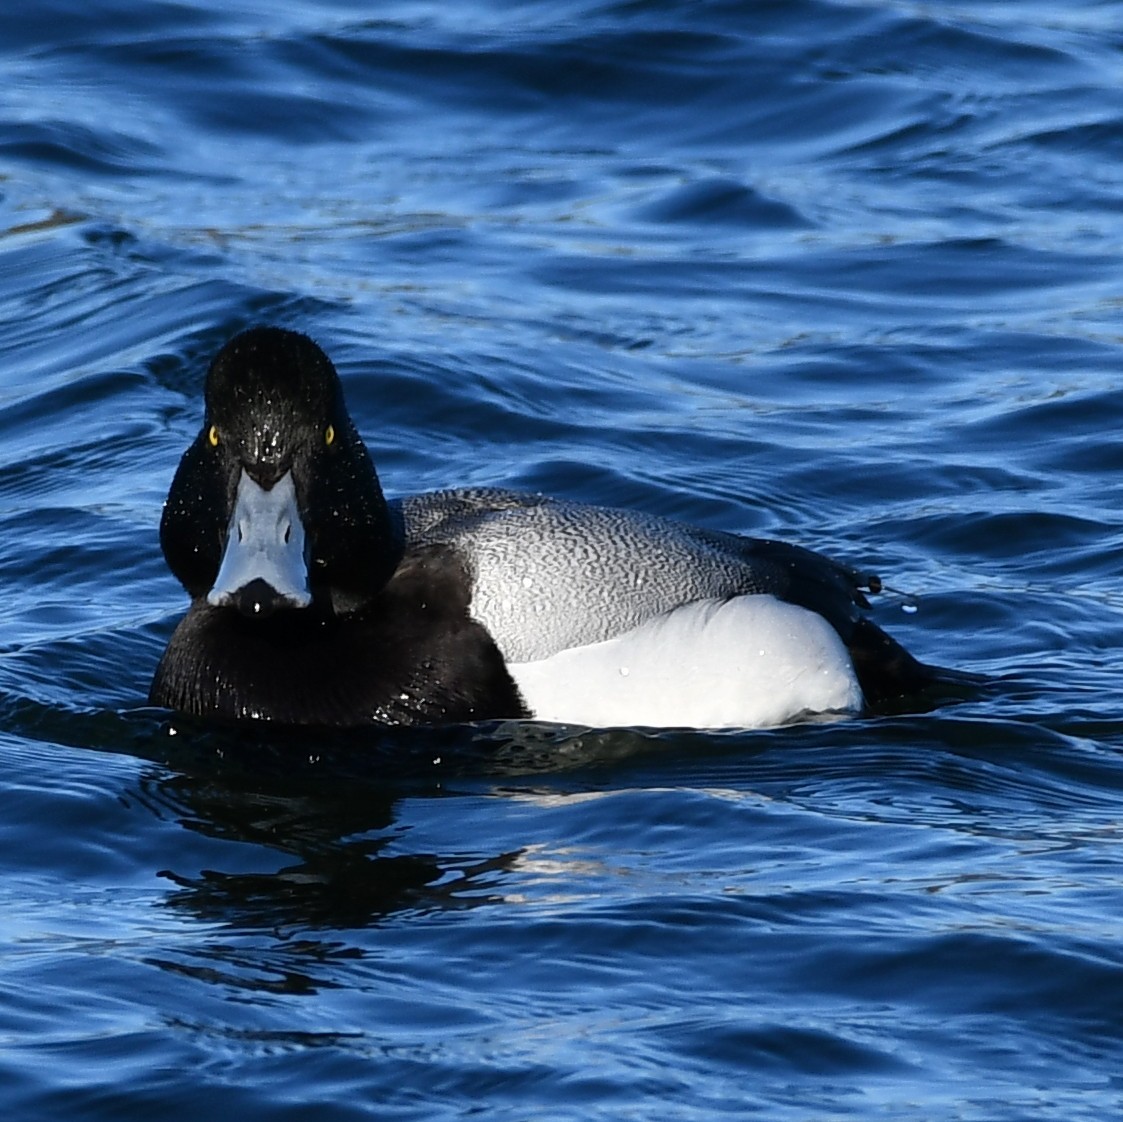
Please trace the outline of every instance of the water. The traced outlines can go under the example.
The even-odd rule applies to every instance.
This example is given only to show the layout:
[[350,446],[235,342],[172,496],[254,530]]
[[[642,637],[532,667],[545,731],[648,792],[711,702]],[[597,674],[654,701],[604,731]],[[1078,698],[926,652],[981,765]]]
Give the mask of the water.
[[[533,1119],[1102,1119],[1118,1113],[1123,1042],[1120,647],[1123,642],[1120,347],[1123,4],[540,0],[522,3],[46,2],[0,13],[0,1075],[6,1118]],[[991,674],[997,685],[976,700],[924,714],[728,735],[510,727],[318,738],[219,734],[144,707],[148,678],[185,602],[159,556],[155,530],[170,474],[199,421],[201,379],[209,357],[235,329],[265,320],[309,331],[337,358],[353,410],[391,493],[460,485],[513,485],[802,542],[881,573],[892,588],[875,617],[924,659]]]

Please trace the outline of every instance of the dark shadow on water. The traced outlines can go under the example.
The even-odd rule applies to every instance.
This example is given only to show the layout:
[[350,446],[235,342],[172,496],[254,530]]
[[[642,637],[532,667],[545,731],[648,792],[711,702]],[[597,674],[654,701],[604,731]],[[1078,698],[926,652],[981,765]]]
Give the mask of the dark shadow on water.
[[[161,709],[83,710],[46,704],[28,698],[0,695],[0,727],[22,739],[122,755],[151,762],[127,797],[159,820],[174,821],[195,834],[249,848],[220,858],[224,868],[153,867],[177,889],[166,897],[167,906],[233,929],[358,929],[401,911],[432,912],[476,907],[499,898],[496,883],[518,853],[490,853],[469,842],[455,855],[410,852],[395,824],[396,805],[406,797],[436,798],[495,789],[495,784],[520,778],[549,783],[548,776],[571,776],[567,783],[580,783],[579,772],[660,748],[661,738],[634,733],[596,733],[507,722],[433,729],[304,730],[257,726],[220,726],[171,716]],[[155,861],[174,866],[166,852]]]
[[190,876],[164,869],[160,872],[179,889],[166,902],[208,921],[249,928],[355,929],[403,911],[433,912],[475,907],[502,899],[498,883],[519,853],[444,855],[394,852],[400,841],[394,829],[395,806],[405,796],[441,797],[469,790],[490,790],[496,781],[567,774],[653,749],[653,740],[637,734],[608,734],[505,723],[444,729],[331,731],[218,728],[150,714],[152,742],[143,754],[163,765],[144,780],[142,798],[159,813],[171,813],[184,827],[209,837],[249,844],[294,858],[276,871],[228,872],[208,869]]
[[402,912],[428,913],[476,907],[503,899],[499,883],[519,853],[490,853],[470,840],[455,854],[408,852],[408,837],[395,827],[396,807],[404,797],[440,798],[494,791],[498,783],[581,786],[613,763],[660,751],[671,743],[663,734],[593,731],[508,722],[430,729],[314,730],[251,726],[217,726],[150,709],[74,712],[25,700],[0,700],[7,728],[18,727],[19,735],[151,761],[128,798],[157,819],[174,822],[203,837],[249,847],[214,862],[225,868],[152,868],[176,888],[164,900],[168,907],[235,931],[303,932],[360,929]]
[[520,745],[491,727],[401,731],[364,729],[345,732],[254,728],[221,728],[150,714],[155,723],[145,754],[162,765],[144,780],[144,794],[157,812],[171,812],[184,827],[208,837],[242,843],[292,859],[271,872],[206,869],[186,876],[170,868],[159,872],[178,888],[167,898],[167,905],[234,928],[318,930],[362,928],[402,911],[430,912],[479,906],[500,898],[493,886],[517,854],[439,854],[400,851],[401,840],[394,828],[396,803],[407,796],[442,797],[449,779],[473,780],[512,770],[546,766],[546,749]]
[[510,859],[503,857],[458,865],[432,855],[379,855],[376,846],[352,845],[339,840],[319,853],[272,873],[240,873],[206,870],[196,876],[184,876],[167,869],[159,873],[178,888],[166,901],[169,907],[191,913],[206,923],[218,922],[233,928],[329,930],[360,929],[400,911],[453,910],[497,901],[501,897],[488,891],[488,884]]
[[224,725],[171,714],[155,708],[112,709],[63,706],[0,691],[0,730],[26,739],[146,759],[179,772],[272,791],[300,791],[355,783],[366,789],[401,794],[440,789],[451,779],[498,780],[509,777],[572,773],[589,767],[597,769],[686,742],[701,744],[713,741],[714,733],[685,730],[596,729],[508,720],[428,728],[365,727],[352,729],[287,728],[268,724]]
[[267,726],[217,727],[152,709],[75,711],[0,696],[0,719],[6,730],[24,738],[126,755],[150,762],[128,796],[159,820],[175,822],[195,834],[234,846],[206,868],[180,866],[165,850],[151,868],[175,887],[164,900],[167,907],[235,932],[310,933],[364,929],[396,915],[468,909],[503,901],[505,882],[521,851],[489,852],[487,842],[469,838],[452,853],[411,850],[408,831],[396,826],[397,808],[404,798],[447,799],[452,816],[459,797],[519,791],[571,792],[607,787],[727,786],[750,789],[850,816],[894,817],[885,793],[897,792],[908,815],[917,811],[907,792],[920,784],[933,790],[932,815],[945,814],[941,794],[979,803],[980,829],[1042,804],[1073,811],[1115,803],[1123,783],[1123,763],[1037,721],[1003,717],[988,703],[949,708],[940,713],[800,725],[771,731],[726,733],[580,729],[510,721],[432,729],[285,730]]

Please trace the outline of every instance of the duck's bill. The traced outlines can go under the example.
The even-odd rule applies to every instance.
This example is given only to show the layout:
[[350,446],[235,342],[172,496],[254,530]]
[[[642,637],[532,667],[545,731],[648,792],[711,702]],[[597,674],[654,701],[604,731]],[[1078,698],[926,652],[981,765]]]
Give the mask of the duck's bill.
[[238,484],[224,552],[216,580],[206,599],[215,607],[234,607],[248,616],[265,616],[283,608],[306,608],[311,602],[305,546],[306,540],[291,473],[287,473],[267,491],[243,471]]

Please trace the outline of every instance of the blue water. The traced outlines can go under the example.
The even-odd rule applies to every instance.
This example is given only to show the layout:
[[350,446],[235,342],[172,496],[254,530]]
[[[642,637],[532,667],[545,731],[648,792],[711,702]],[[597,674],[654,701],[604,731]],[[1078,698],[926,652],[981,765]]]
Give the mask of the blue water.
[[[1123,1102],[1123,725],[1119,707],[1123,548],[1120,350],[1123,265],[1123,3],[548,0],[518,3],[45,0],[0,12],[0,907],[0,1091],[6,1120],[487,1119],[1073,1120],[1114,1118]],[[225,735],[144,707],[154,663],[185,604],[156,544],[160,507],[179,455],[198,427],[207,359],[237,329],[264,321],[309,331],[334,356],[389,493],[462,485],[512,485],[801,542],[880,573],[891,587],[874,615],[921,658],[993,676],[980,698],[922,714],[730,735],[492,727],[327,738]]]

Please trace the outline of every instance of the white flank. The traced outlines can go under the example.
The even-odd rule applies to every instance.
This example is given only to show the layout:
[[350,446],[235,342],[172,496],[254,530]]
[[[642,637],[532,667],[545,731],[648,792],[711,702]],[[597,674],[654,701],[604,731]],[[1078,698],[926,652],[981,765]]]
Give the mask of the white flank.
[[703,600],[674,609],[621,636],[603,642],[563,651],[542,660],[508,666],[533,716],[540,720],[587,725],[716,728],[754,728],[780,725],[811,714],[845,714],[860,711],[863,699],[848,652],[834,629],[819,615],[764,594],[724,600]]

